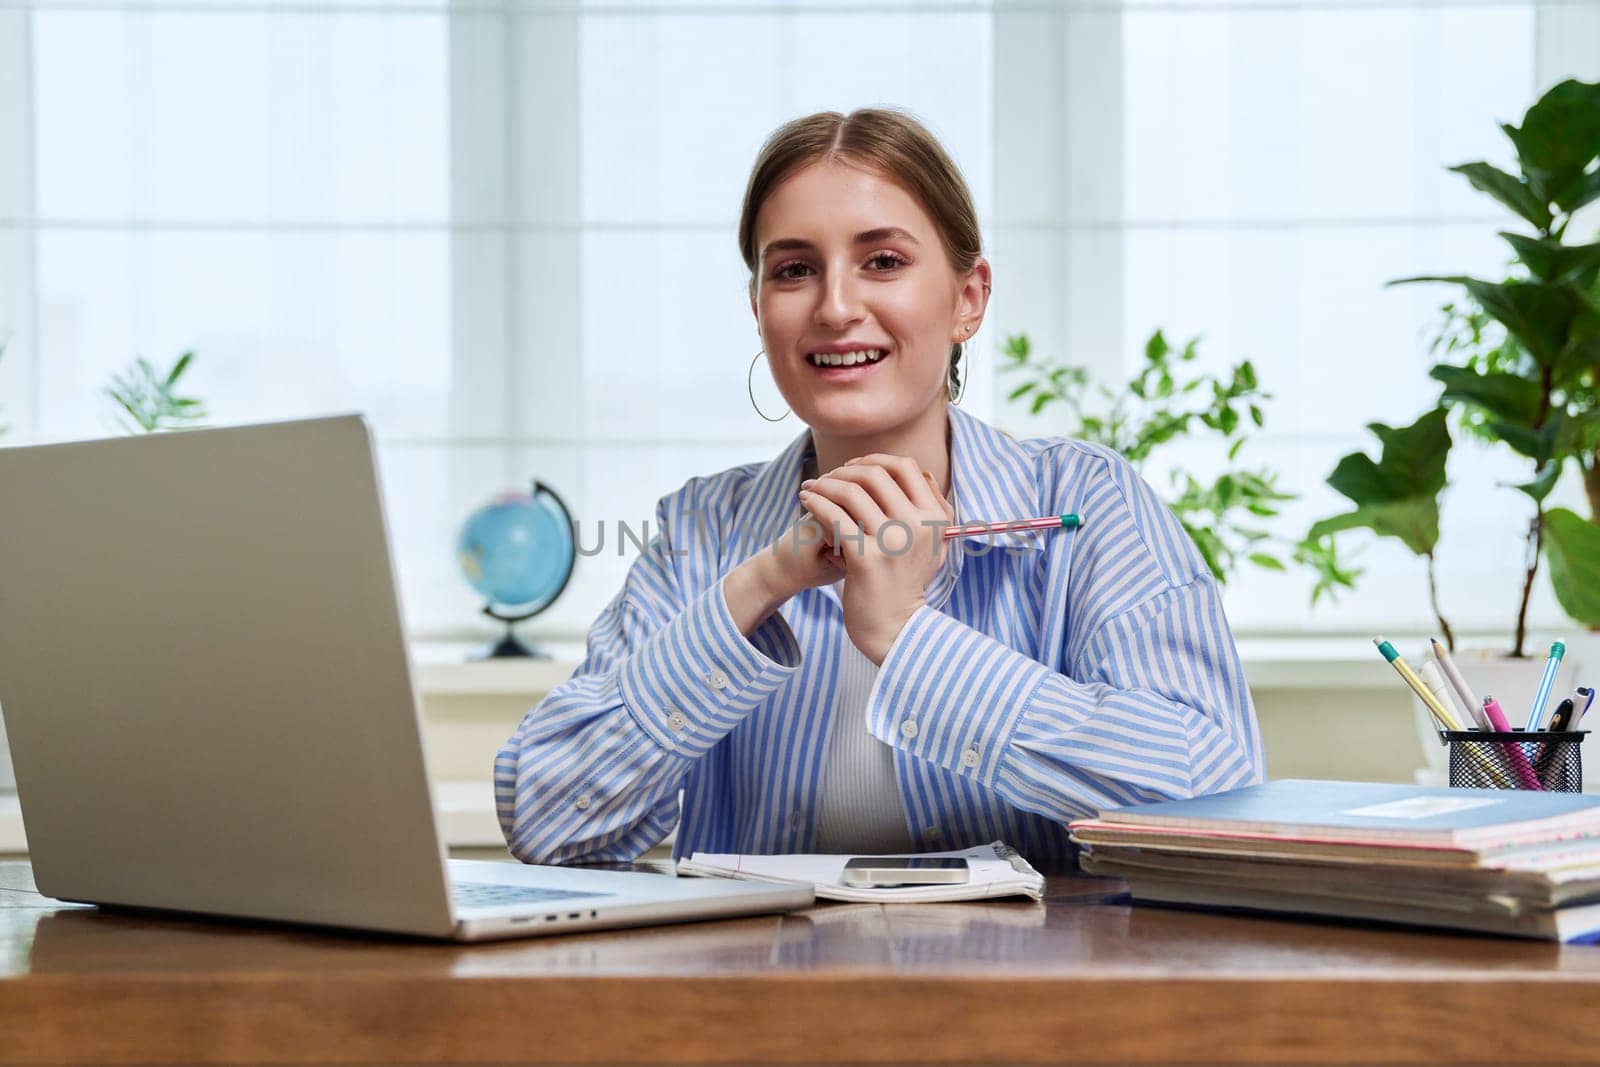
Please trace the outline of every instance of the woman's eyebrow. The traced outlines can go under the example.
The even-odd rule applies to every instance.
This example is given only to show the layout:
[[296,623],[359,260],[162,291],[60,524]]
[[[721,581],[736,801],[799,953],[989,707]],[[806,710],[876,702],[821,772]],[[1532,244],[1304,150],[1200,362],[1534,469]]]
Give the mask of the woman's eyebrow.
[[[900,238],[915,246],[919,244],[916,238],[902,227],[881,227],[856,234],[852,242],[857,245],[874,243],[892,238]],[[763,260],[775,251],[800,250],[812,250],[815,246],[810,242],[796,238],[784,238],[767,243],[762,253]]]

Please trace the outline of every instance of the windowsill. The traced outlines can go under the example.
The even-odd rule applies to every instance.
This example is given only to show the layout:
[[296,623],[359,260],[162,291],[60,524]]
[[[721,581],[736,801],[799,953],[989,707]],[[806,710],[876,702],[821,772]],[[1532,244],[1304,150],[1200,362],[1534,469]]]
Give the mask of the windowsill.
[[[1237,642],[1248,681],[1254,690],[1391,689],[1397,684],[1394,672],[1378,655],[1367,637],[1340,636],[1334,637],[1243,638]],[[425,641],[412,644],[417,687],[423,695],[500,695],[509,696],[543,694],[569,677],[582,660],[584,645],[574,642],[545,644],[553,658],[542,660],[471,660],[483,647],[482,643]]]
[[11,853],[22,853],[26,851],[26,842],[23,832],[20,805],[16,793],[8,791],[0,791],[0,855]]
[[[489,779],[447,779],[433,782],[433,797],[439,829],[448,847],[505,847],[495,810],[492,783]],[[0,855],[27,851],[19,800],[15,792],[0,792]]]

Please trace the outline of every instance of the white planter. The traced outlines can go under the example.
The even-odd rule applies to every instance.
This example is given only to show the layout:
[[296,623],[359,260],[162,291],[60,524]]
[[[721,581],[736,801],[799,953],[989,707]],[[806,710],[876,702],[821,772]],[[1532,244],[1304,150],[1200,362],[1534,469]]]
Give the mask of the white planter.
[[[1501,706],[1511,727],[1525,727],[1546,663],[1547,655],[1537,654],[1521,660],[1506,657],[1502,649],[1459,649],[1451,657],[1479,699],[1492,695]],[[1419,699],[1414,699],[1415,720],[1429,766],[1417,775],[1420,782],[1443,785],[1447,782],[1449,747],[1441,742],[1431,715]],[[1569,643],[1546,706],[1545,723],[1557,703],[1577,686],[1580,666],[1577,652]],[[1586,739],[1582,746],[1585,791],[1600,790],[1600,744],[1591,750],[1591,742]],[[1585,719],[1585,726],[1592,729],[1600,725],[1600,720]],[[1420,668],[1420,662],[1412,661],[1413,667]]]

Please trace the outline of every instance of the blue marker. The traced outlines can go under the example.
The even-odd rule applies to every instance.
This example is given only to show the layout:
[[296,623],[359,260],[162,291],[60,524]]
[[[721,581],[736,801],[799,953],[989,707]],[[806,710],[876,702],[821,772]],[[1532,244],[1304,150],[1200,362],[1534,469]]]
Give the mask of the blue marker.
[[1558,640],[1552,644],[1550,652],[1526,726],[1526,731],[1537,731],[1540,727],[1545,707],[1565,650],[1564,644]]

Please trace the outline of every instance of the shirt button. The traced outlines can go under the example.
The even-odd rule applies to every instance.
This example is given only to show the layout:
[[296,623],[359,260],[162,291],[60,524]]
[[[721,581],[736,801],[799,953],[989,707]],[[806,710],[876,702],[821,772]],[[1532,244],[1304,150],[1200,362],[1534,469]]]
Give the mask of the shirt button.
[[680,712],[675,711],[668,717],[668,723],[673,729],[681,732],[688,726],[688,719]]
[[926,827],[922,832],[923,841],[931,843],[942,839],[942,831],[937,827]]
[[900,732],[906,739],[915,738],[919,732],[918,724],[913,720],[903,720],[900,726]]
[[574,806],[579,810],[586,810],[592,805],[592,798],[587,792],[577,797],[574,802]]
[[962,754],[961,761],[962,765],[969,768],[977,767],[980,761],[980,754],[976,748],[969,748]]
[[720,670],[712,670],[707,676],[707,681],[713,689],[720,690],[727,688],[729,681],[725,673]]

